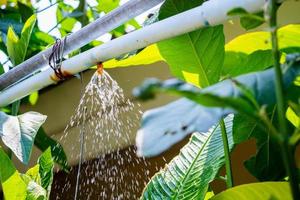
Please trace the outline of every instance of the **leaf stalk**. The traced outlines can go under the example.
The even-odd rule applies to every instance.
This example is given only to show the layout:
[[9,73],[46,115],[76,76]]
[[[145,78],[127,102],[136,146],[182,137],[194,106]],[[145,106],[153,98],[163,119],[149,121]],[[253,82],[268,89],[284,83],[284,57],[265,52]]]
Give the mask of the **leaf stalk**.
[[233,180],[232,171],[231,162],[229,146],[228,141],[226,128],[224,120],[225,119],[221,119],[219,123],[220,125],[222,137],[224,150],[225,159],[226,177],[226,182],[227,188],[229,188],[233,187]]

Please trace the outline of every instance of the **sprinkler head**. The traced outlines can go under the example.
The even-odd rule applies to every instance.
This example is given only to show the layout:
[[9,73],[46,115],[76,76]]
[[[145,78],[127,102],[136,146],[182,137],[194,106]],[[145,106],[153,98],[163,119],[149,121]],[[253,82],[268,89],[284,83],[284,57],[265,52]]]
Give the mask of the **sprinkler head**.
[[97,64],[97,71],[99,75],[102,75],[103,73],[103,63],[101,62]]

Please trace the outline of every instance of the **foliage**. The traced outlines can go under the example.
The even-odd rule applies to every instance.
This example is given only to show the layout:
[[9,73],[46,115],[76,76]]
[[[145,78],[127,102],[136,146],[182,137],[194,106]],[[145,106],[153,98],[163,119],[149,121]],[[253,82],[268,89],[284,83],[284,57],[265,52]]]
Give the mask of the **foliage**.
[[4,144],[12,150],[19,160],[26,164],[28,164],[30,157],[31,152],[35,137],[39,128],[46,120],[46,116],[40,114],[35,112],[28,112],[18,116],[10,116],[0,111],[0,135]]
[[15,66],[19,64],[24,61],[26,55],[27,49],[31,35],[32,31],[36,21],[36,17],[34,15],[28,19],[24,25],[24,26],[21,33],[21,37],[19,40],[19,38],[14,31],[12,27],[9,27],[7,35],[7,51],[10,58],[12,62]]
[[211,198],[211,200],[227,200],[236,199],[245,200],[243,199],[252,200],[267,200],[265,199],[279,200],[283,199],[288,200],[292,200],[292,196],[291,195],[288,191],[289,191],[289,186],[287,182],[263,182],[261,183],[254,183],[242,185],[227,190]]
[[234,9],[228,12],[227,14],[230,16],[239,16],[240,18],[240,22],[242,27],[243,27],[247,30],[255,28],[264,23],[265,21],[264,16],[263,18],[264,13],[260,11],[261,12],[255,13],[253,14],[248,12],[248,11],[243,8],[234,8]]
[[[175,76],[194,84],[203,87],[205,87],[218,81],[221,74],[220,66],[223,66],[224,56],[224,44],[225,42],[222,26],[208,27],[176,37],[158,43],[159,52],[169,65],[172,72]],[[188,1],[184,0],[167,0],[162,6],[159,12],[159,19],[161,20],[184,11],[203,4],[203,0]]]
[[[219,170],[225,163],[223,145],[221,137],[221,131],[220,126],[214,126],[206,133],[194,133],[191,137],[189,143],[182,148],[180,154],[174,158],[165,168],[154,176],[148,184],[144,191],[142,199],[179,199],[183,200],[196,199],[203,199],[208,189],[208,185],[215,177]],[[229,139],[230,149],[233,147],[232,132],[232,126],[233,116],[228,116],[225,120],[228,139]]]
[[[0,151],[0,157],[1,167],[0,174],[3,191],[6,199],[26,199],[31,200],[40,199],[49,199],[53,175],[53,162],[51,152],[53,152],[54,160],[60,164],[64,170],[68,170],[68,168],[66,156],[60,144],[55,141],[39,130],[41,126],[46,120],[46,116],[40,114],[35,112],[29,112],[18,115],[19,111],[20,101],[17,101],[10,106],[3,109],[6,113],[0,111],[0,135],[4,144],[14,153],[19,160],[25,164],[29,162],[32,149],[34,143],[44,152],[38,160],[38,165],[31,169],[25,174],[19,174],[10,159],[1,148]],[[15,4],[7,4],[6,10],[0,9],[0,20],[3,25],[0,30],[1,38],[0,43],[1,51],[9,57],[13,66],[9,66],[10,68],[19,64],[25,59],[39,51],[43,50],[47,45],[51,44],[55,41],[52,36],[40,31],[36,24],[37,20],[31,5],[18,2]],[[32,105],[36,104],[38,97],[38,91],[29,96],[28,100]],[[4,73],[4,67],[0,63],[0,74]],[[16,7],[10,7],[7,5],[16,5]],[[28,102],[25,98],[22,102]]]
[[[1,183],[3,188],[4,198],[11,200],[45,200],[49,198],[50,191],[53,178],[53,172],[54,162],[53,162],[50,149],[46,150],[40,157],[36,166],[28,170],[25,174],[21,174],[17,171],[12,162],[3,150],[4,149],[0,148],[0,158],[1,162],[0,169],[0,173]],[[19,188],[16,190],[16,186]]]
[[160,54],[158,48],[156,44],[152,45],[151,45],[141,51],[137,54],[126,59],[119,60],[113,59],[106,62],[104,62],[104,68],[126,67],[131,66],[135,66],[151,64],[157,62],[162,61],[163,59]]
[[[244,115],[236,115],[233,128],[234,130],[234,140],[235,144],[239,144],[248,140],[252,138],[256,138],[257,153],[244,163],[244,164],[248,171],[260,181],[264,181],[281,180],[285,177],[286,173],[284,167],[282,158],[277,155],[280,155],[280,150],[276,142],[269,136],[271,131],[267,128],[261,128],[256,120],[250,119]],[[270,119],[275,122],[274,116],[276,110],[273,108]]]
[[[144,100],[148,98],[154,98],[155,92],[159,91],[175,93],[185,97],[201,105],[198,106],[184,99],[173,102],[161,108],[146,112],[142,120],[142,127],[139,131],[137,137],[137,144],[140,150],[140,154],[145,156],[156,155],[160,153],[192,132],[197,131],[201,132],[206,131],[214,124],[218,122],[221,118],[235,111],[241,112],[257,119],[260,111],[259,106],[266,105],[272,106],[275,102],[275,89],[274,71],[270,69],[263,72],[259,72],[243,75],[231,80],[225,80],[201,90],[198,88],[181,81],[172,79],[164,82],[152,79],[144,83],[141,87],[134,90],[134,95],[139,97]],[[288,88],[300,72],[299,62],[295,62],[292,67],[289,68],[284,75],[285,87]],[[238,84],[242,85],[249,90],[253,98],[246,93]],[[177,126],[172,125],[175,121],[181,125]],[[174,133],[171,136],[165,133],[170,132]],[[183,113],[190,113],[187,116]],[[182,130],[183,125],[186,129]],[[156,134],[152,134],[154,130]]]
[[[265,31],[258,31],[240,35],[225,45],[225,58],[223,67],[219,70],[222,70],[220,76],[221,78],[228,77],[232,77],[251,72],[263,70],[269,67],[273,64],[269,33]],[[104,63],[105,68],[123,67],[143,65],[154,63],[160,61],[167,61],[162,56],[160,51],[157,47],[157,45],[151,45],[139,53],[126,59],[118,61],[116,60],[111,60]],[[299,38],[300,32],[300,25],[295,24],[291,24],[278,29],[280,51],[283,53],[293,53],[298,51],[300,47],[300,42]],[[194,82],[191,75],[186,81],[192,83]],[[182,65],[189,67],[189,62],[183,63]],[[197,74],[193,77],[199,78]],[[177,52],[182,52],[181,50],[177,50]]]
[[50,137],[46,134],[43,128],[40,128],[38,131],[34,141],[35,146],[39,148],[40,150],[44,151],[48,149],[49,148],[51,149],[51,153],[54,161],[58,164],[59,164],[62,169],[66,171],[69,171],[69,165],[68,167],[67,157],[62,146],[56,141]]
[[[9,158],[3,150],[4,149],[0,148],[0,158],[1,162],[0,169],[0,174],[1,182],[4,194],[6,199],[15,200],[20,200],[25,199],[26,195],[26,187],[27,187],[23,180]],[[18,190],[14,190],[16,186],[18,186]]]
[[[23,26],[22,31],[19,31],[14,25],[5,20],[3,22],[8,22],[7,30],[6,45],[7,53],[14,66],[19,64],[27,57],[38,50],[42,50],[44,49],[43,45],[47,45],[53,43],[55,40],[49,35],[39,30],[36,26],[36,15],[31,15],[33,12],[33,8],[29,5],[18,2],[18,9],[13,8],[9,8],[9,15],[13,15],[20,25]],[[67,159],[65,153],[60,144],[49,137],[41,129],[37,135],[40,125],[30,124],[28,122],[33,122],[37,124],[39,115],[36,113],[28,113],[36,118],[28,120],[28,115],[26,120],[18,122],[13,116],[7,117],[15,120],[9,120],[15,124],[11,124],[2,137],[5,144],[10,147],[19,159],[26,164],[29,160],[33,141],[38,148],[44,151],[51,146],[52,153],[55,161],[59,163],[66,171],[68,170]],[[34,92],[28,97],[28,101],[31,105],[35,105],[38,100],[38,92]],[[11,114],[13,115],[17,115],[19,111],[19,100],[12,105]],[[20,127],[20,123],[24,129],[27,125],[31,129],[21,130],[23,129],[16,130],[12,128],[16,127]],[[0,74],[4,72],[3,66],[0,64]],[[38,138],[35,140],[36,133]],[[7,15],[3,15],[4,19]],[[5,115],[1,112],[1,116]],[[20,37],[16,34],[19,33]],[[1,33],[5,35],[5,32]],[[1,124],[3,127],[5,124]]]

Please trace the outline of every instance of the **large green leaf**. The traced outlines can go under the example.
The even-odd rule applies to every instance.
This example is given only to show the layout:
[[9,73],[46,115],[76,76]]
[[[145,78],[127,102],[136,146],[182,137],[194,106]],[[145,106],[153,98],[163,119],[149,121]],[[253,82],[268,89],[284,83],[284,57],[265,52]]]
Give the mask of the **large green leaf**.
[[[206,133],[194,133],[191,137],[189,143],[182,148],[179,155],[174,158],[164,169],[153,177],[145,189],[143,194],[142,199],[153,199],[176,200],[204,199],[209,184],[215,177],[219,170],[225,163],[224,153],[221,130],[219,126],[214,126]],[[225,120],[227,134],[230,151],[233,147],[232,130],[232,124],[233,116],[229,115]]]
[[54,160],[57,164],[59,164],[62,169],[66,171],[69,171],[69,165],[68,167],[67,157],[65,153],[63,148],[60,143],[56,141],[47,135],[42,127],[38,130],[34,143],[36,147],[37,146],[40,150],[44,152],[45,151],[50,147],[51,149],[51,153]]
[[[170,39],[158,43],[159,50],[162,56],[169,65],[173,74],[177,77],[198,86],[205,87],[217,82],[220,77],[224,59],[224,47],[225,41],[222,26],[218,26],[214,27],[210,27],[204,28]],[[159,15],[159,20],[169,17],[202,4],[204,0],[195,0],[191,1],[181,0],[167,0],[162,6]]]
[[[252,156],[249,160],[245,161],[244,165],[251,174],[261,181],[282,180],[286,175],[285,168],[281,156],[281,152],[277,142],[270,137],[269,129],[265,128],[259,127],[258,122],[243,115],[236,115],[234,119],[233,134],[235,144],[241,143],[251,138],[255,138],[257,148],[256,155]],[[274,119],[274,111],[271,115],[271,119]]]
[[289,184],[286,182],[262,182],[260,183],[254,183],[237,186],[233,188],[227,190],[211,198],[211,200],[236,200],[234,199],[243,200],[291,200],[293,199],[291,195]]
[[23,181],[21,177],[10,159],[6,154],[0,146],[0,179],[5,199],[10,200],[25,200],[26,196],[26,185]]
[[[269,44],[269,33],[261,31],[261,32],[248,33],[237,37],[225,45],[226,52],[225,53],[225,58],[224,65],[222,69],[222,77],[232,77],[237,76],[243,74],[265,69],[271,66],[273,61],[272,58],[271,46]],[[151,45],[139,53],[126,59],[120,61],[112,60],[104,63],[105,68],[121,67],[130,66],[150,64],[156,62],[164,60],[161,55],[156,45]],[[279,29],[280,37],[280,47],[282,52],[289,52],[298,51],[300,46],[300,41],[297,39],[300,38],[300,34],[299,25],[289,25]]]
[[29,162],[30,157],[32,149],[33,142],[39,128],[45,121],[47,117],[43,115],[36,112],[28,112],[18,116],[10,116],[5,113],[0,112],[0,136],[5,145],[9,147],[14,153],[20,161],[26,164]]
[[[271,66],[273,62],[271,48],[270,36],[269,32],[262,31],[258,32],[247,33],[239,36],[227,43],[225,47],[226,51],[224,65],[222,73],[222,76],[231,76],[229,77],[240,75],[246,73],[263,70]],[[279,29],[278,36],[280,51],[285,53],[300,52],[300,25],[289,25]]]
[[[227,44],[225,49],[226,51],[241,52],[249,55],[250,54],[258,50],[270,50],[271,48],[271,42],[270,33],[266,31],[262,31],[258,32],[254,32],[241,35],[235,38]],[[278,30],[278,35],[279,47],[282,52],[292,53],[291,52],[292,49],[297,50],[299,50],[300,46],[300,25],[294,24],[290,25],[288,25],[283,27]]]
[[19,64],[24,61],[26,54],[28,46],[32,31],[36,21],[36,17],[37,16],[33,15],[25,23],[21,33],[21,37],[19,38],[17,34],[14,31],[12,27],[9,27],[7,35],[7,49],[9,56],[11,60],[14,65],[15,66]]
[[[262,72],[257,72],[239,76],[233,80],[225,80],[202,90],[198,88],[181,81],[172,79],[164,82],[153,80],[147,82],[142,86],[134,90],[134,95],[146,98],[151,98],[159,91],[175,93],[185,97],[197,103],[194,103],[186,99],[181,99],[160,108],[148,111],[143,115],[142,126],[137,135],[136,141],[138,149],[138,154],[146,156],[152,156],[157,155],[185,137],[187,135],[194,131],[203,132],[207,131],[209,127],[218,122],[223,117],[230,113],[238,111],[254,117],[258,115],[259,105],[267,105],[272,106],[276,103],[275,99],[275,78],[273,68]],[[284,84],[285,88],[291,86],[294,80],[300,73],[300,62],[296,61],[284,74]],[[245,87],[253,94],[254,101],[250,99],[248,95],[236,83]],[[256,102],[256,106],[253,102]]]

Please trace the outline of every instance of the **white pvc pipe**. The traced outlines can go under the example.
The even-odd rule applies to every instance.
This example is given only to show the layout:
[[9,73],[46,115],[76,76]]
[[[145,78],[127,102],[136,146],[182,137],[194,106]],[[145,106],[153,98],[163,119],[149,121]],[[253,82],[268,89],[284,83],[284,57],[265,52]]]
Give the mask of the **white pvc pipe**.
[[[123,24],[127,21],[137,16],[159,4],[165,0],[130,0],[121,6],[117,8],[100,18],[87,25],[78,31],[69,35],[66,39],[66,44],[64,48],[64,54],[66,55],[75,50],[85,45],[101,36],[106,33],[114,29]],[[0,90],[3,90],[16,83],[25,79],[29,76],[35,72],[48,65],[48,59],[52,51],[52,46],[47,49],[42,51],[13,68],[6,73],[0,76]]]
[[[199,29],[208,25],[217,25],[229,19],[228,12],[233,9],[239,7],[243,8],[252,13],[262,10],[264,5],[264,0],[210,0],[195,8],[177,15],[158,22],[118,38],[73,57],[63,62],[62,67],[62,71],[65,71],[71,74],[75,74],[85,70],[101,61],[102,62],[117,57],[121,55],[147,46],[151,44],[189,32]],[[48,67],[48,69],[35,75],[0,93],[0,107],[5,106],[33,92],[41,89],[49,85],[56,83],[51,77],[56,77],[52,69]]]

